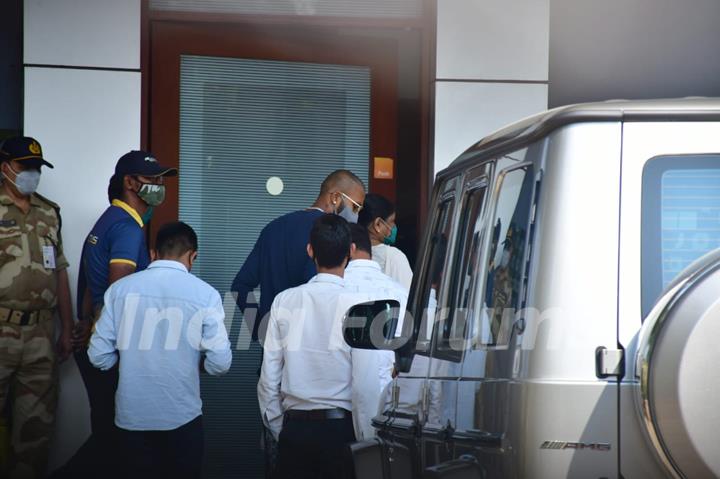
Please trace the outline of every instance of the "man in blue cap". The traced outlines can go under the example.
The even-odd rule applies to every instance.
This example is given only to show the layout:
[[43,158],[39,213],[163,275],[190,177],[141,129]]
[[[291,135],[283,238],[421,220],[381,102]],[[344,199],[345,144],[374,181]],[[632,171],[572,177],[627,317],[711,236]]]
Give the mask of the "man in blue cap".
[[[11,423],[11,456],[9,461],[0,461],[0,477],[40,478],[44,476],[57,401],[57,380],[56,359],[65,360],[71,353],[72,312],[67,271],[68,263],[63,252],[59,206],[36,193],[40,179],[42,166],[54,167],[44,159],[40,144],[31,137],[15,137],[5,140],[0,149],[0,170],[2,177],[0,188],[0,411],[9,410]],[[62,326],[56,350],[53,316],[58,311]]]
[[108,198],[110,205],[100,217],[88,235],[83,246],[78,282],[77,299],[78,322],[74,330],[73,341],[76,361],[87,390],[91,412],[91,436],[65,467],[56,473],[54,477],[96,477],[99,471],[114,471],[110,463],[118,458],[115,442],[118,438],[115,423],[115,394],[118,382],[118,366],[102,372],[91,365],[87,353],[87,346],[92,326],[99,317],[103,306],[103,296],[110,285],[121,278],[146,268],[150,262],[146,239],[145,226],[150,219],[153,209],[164,201],[165,193],[164,178],[177,175],[177,169],[160,165],[150,152],[134,150],[127,153],[119,159],[108,186]]

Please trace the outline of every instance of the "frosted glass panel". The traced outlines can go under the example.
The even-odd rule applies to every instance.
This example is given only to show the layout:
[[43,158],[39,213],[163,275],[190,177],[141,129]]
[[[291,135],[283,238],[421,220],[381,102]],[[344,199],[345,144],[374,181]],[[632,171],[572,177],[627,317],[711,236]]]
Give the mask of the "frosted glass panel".
[[[277,216],[310,206],[318,194],[320,183],[328,173],[339,168],[350,169],[367,183],[369,164],[370,70],[363,67],[194,56],[183,56],[181,60],[179,216],[199,233],[199,257],[192,271],[224,294],[252,248],[263,226]],[[259,449],[260,421],[255,389],[260,358],[258,346],[247,350],[248,330],[242,330],[239,312],[230,329],[231,343],[242,347],[234,351],[233,367],[229,375],[219,378],[202,378],[206,435],[206,477],[261,477],[262,454]],[[226,301],[226,313],[231,316],[235,309],[233,301]]]
[[300,15],[334,16],[339,17],[368,17],[413,18],[422,16],[422,0],[150,0],[150,9],[157,10],[220,13],[257,14]]

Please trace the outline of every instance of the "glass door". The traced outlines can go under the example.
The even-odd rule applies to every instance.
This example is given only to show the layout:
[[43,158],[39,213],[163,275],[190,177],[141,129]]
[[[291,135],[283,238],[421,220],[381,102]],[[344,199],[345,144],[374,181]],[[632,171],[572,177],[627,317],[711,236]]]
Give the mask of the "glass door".
[[261,230],[271,219],[312,204],[319,190],[320,181],[333,170],[343,168],[356,172],[367,183],[369,144],[370,75],[367,67],[194,56],[183,56],[181,61],[180,126],[180,171],[179,218],[197,230],[201,250],[193,272],[226,295],[226,318],[236,318],[228,327],[235,348],[232,370],[222,378],[203,376],[202,392],[205,399],[204,420],[207,437],[207,461],[212,471],[215,464],[256,470],[263,456],[257,450],[261,427],[255,386],[260,358],[260,346],[249,342],[249,328],[235,314],[235,302],[226,294],[233,278],[250,252]]

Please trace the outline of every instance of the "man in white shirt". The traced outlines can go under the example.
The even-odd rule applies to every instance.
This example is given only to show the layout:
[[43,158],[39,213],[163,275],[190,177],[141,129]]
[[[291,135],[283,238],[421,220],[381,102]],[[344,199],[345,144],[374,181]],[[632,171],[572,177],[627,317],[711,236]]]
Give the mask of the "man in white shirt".
[[171,223],[162,227],[157,234],[156,250],[152,252],[153,261],[146,270],[128,276],[112,284],[104,295],[104,307],[90,341],[88,355],[93,365],[103,370],[109,369],[119,361],[119,380],[116,396],[115,423],[118,427],[123,448],[122,455],[126,468],[124,477],[143,478],[169,477],[200,478],[203,448],[202,409],[199,380],[200,368],[213,375],[223,374],[230,369],[232,355],[224,321],[224,311],[220,294],[212,287],[189,272],[197,256],[197,236],[189,225],[182,223]]
[[344,342],[342,334],[342,319],[346,311],[358,301],[357,295],[347,292],[343,276],[351,251],[351,235],[348,223],[339,216],[326,214],[316,220],[311,231],[307,254],[314,259],[318,274],[307,283],[280,293],[273,302],[264,346],[264,355],[258,387],[258,400],[263,421],[279,441],[278,478],[343,478],[343,455],[345,447],[355,440],[352,415],[354,378],[359,374],[354,351]]
[[[394,351],[366,350],[353,350],[353,360],[364,364],[359,368],[363,375],[353,378],[353,392],[355,400],[354,419],[357,440],[370,439],[376,434],[371,422],[380,411],[382,394],[388,384],[392,381],[395,355]],[[364,296],[366,301],[393,299],[400,303],[400,311],[405,311],[408,293],[406,288],[383,272],[379,264],[372,259],[371,241],[368,232],[362,225],[350,224],[354,249],[344,277],[347,289]],[[400,331],[395,331],[398,336]]]

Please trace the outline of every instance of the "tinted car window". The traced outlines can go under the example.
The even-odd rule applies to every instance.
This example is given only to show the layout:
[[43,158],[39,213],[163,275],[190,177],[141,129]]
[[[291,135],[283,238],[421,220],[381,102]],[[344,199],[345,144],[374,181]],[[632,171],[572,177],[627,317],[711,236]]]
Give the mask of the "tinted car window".
[[435,345],[436,349],[435,356],[456,361],[462,360],[461,352],[465,343],[467,320],[472,314],[470,310],[470,301],[475,283],[481,248],[483,221],[483,208],[487,187],[487,179],[483,177],[477,179],[467,186],[462,198],[460,222],[458,227],[457,242],[453,260],[452,275],[452,283],[448,297],[455,300],[448,303],[448,315],[442,315],[440,322],[435,323],[437,328]]
[[720,155],[658,156],[647,163],[643,172],[642,197],[642,308],[643,318],[647,315],[665,287],[688,265],[711,250],[720,247]]
[[522,289],[524,284],[529,223],[533,197],[534,175],[532,166],[528,165],[507,172],[502,176],[490,232],[491,241],[486,268],[487,273],[484,289],[484,304],[477,318],[473,341],[477,345],[501,346],[507,342],[516,311],[520,305]]
[[438,207],[437,220],[430,239],[430,253],[425,272],[421,297],[422,311],[418,311],[422,318],[416,346],[418,351],[428,351],[436,314],[440,306],[441,296],[446,276],[445,272],[449,241],[452,230],[452,224],[454,208],[454,195],[444,199]]

